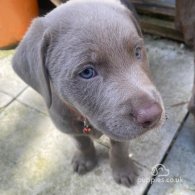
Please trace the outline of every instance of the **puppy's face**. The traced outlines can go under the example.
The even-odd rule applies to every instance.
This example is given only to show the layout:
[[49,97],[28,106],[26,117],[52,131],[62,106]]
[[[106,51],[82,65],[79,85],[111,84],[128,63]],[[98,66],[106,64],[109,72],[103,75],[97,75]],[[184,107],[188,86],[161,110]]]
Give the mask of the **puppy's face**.
[[[48,70],[52,84],[57,92],[61,99],[70,104],[86,117],[93,126],[107,135],[116,140],[125,140],[133,138],[153,128],[157,128],[163,123],[164,115],[164,110],[161,98],[150,78],[149,67],[143,40],[130,13],[121,5],[114,5],[107,3],[99,3],[71,4],[70,2],[68,9],[64,10],[63,15],[63,19],[61,18],[60,22],[56,22],[55,35],[53,35],[53,42],[49,49],[49,53],[47,58]],[[52,13],[47,17],[48,21],[54,18],[55,13]],[[55,10],[56,14],[62,12],[63,6]]]

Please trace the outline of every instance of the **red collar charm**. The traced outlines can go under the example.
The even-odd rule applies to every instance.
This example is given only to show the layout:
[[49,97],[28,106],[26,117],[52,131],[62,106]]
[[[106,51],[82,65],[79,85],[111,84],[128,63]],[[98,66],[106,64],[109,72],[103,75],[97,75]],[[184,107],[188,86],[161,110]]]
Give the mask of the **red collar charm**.
[[89,134],[90,133],[92,129],[90,128],[86,118],[84,120],[84,124],[83,133],[85,134]]

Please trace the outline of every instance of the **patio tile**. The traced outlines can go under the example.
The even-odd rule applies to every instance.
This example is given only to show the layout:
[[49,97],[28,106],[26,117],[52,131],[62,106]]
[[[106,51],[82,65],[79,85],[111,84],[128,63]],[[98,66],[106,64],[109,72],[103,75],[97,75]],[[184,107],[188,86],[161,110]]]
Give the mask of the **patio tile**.
[[0,110],[1,112],[3,108],[13,100],[13,98],[9,96],[8,95],[1,92],[0,93]]
[[25,90],[17,99],[19,101],[31,107],[35,108],[40,111],[46,114],[48,114],[46,106],[44,101],[40,94],[39,94],[34,90],[30,87],[27,87],[29,88]]
[[[182,182],[176,182],[158,183],[154,183],[151,188],[149,192],[149,195],[156,195],[158,191],[158,195],[175,194],[181,194],[190,195],[195,194],[195,157],[195,122],[194,117],[190,115],[185,123],[178,136],[164,163],[165,167],[170,170],[170,174],[166,177],[171,178],[182,178]],[[160,178],[160,175],[159,177],[156,178]],[[161,172],[158,173],[161,174]]]

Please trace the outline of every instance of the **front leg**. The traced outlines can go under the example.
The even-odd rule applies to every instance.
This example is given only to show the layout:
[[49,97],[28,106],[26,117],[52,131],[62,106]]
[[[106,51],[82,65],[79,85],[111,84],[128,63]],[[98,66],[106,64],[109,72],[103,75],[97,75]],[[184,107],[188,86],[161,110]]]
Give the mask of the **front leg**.
[[77,144],[78,151],[75,154],[72,160],[73,170],[79,174],[84,174],[88,172],[89,171],[94,168],[97,163],[97,160],[95,148],[93,142],[90,137],[84,136],[80,135],[82,136],[74,136],[75,140],[76,140]]
[[137,168],[129,157],[128,149],[129,143],[127,142],[118,142],[111,140],[110,159],[110,164],[111,166],[114,179],[117,183],[130,187],[131,185],[135,184],[137,175]]

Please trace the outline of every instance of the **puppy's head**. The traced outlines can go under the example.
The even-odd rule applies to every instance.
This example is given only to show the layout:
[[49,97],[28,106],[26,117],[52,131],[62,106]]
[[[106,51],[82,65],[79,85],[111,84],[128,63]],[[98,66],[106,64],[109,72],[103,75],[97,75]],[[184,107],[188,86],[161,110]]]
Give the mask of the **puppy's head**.
[[[43,18],[36,20],[20,45],[13,61],[16,72],[29,84],[39,91],[44,97],[49,106],[52,104],[50,84],[51,82],[55,91],[62,100],[71,105],[87,118],[94,127],[116,140],[125,140],[133,138],[143,133],[148,130],[159,127],[162,124],[164,116],[164,110],[161,98],[150,78],[149,67],[143,40],[140,29],[131,13],[123,6],[119,2],[107,1],[74,0],[60,6]],[[25,59],[23,63],[29,64],[24,68],[28,71],[24,73],[18,63],[21,59],[18,54],[22,54]]]

